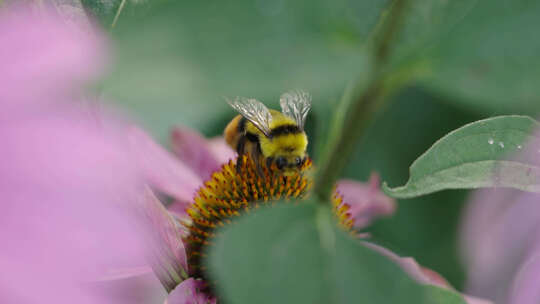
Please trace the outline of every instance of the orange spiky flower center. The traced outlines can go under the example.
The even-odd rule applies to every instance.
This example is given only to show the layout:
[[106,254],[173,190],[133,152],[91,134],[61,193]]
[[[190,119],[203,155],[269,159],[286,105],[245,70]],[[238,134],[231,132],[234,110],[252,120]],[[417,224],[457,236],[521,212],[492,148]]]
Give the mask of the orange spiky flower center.
[[[232,159],[211,176],[210,180],[206,181],[195,196],[194,202],[187,211],[191,219],[191,223],[185,224],[190,233],[184,239],[190,276],[197,278],[204,278],[204,267],[201,262],[201,258],[205,255],[204,248],[212,243],[216,228],[222,227],[230,223],[237,217],[263,205],[274,204],[278,201],[298,200],[306,197],[312,185],[312,179],[310,172],[312,161],[308,158],[298,171],[285,177],[274,163],[268,167],[262,159],[258,164],[248,155],[242,155],[237,158],[235,163]],[[352,220],[348,212],[349,206],[343,203],[340,195],[335,192],[333,198],[334,212],[342,226],[348,229],[352,228]]]

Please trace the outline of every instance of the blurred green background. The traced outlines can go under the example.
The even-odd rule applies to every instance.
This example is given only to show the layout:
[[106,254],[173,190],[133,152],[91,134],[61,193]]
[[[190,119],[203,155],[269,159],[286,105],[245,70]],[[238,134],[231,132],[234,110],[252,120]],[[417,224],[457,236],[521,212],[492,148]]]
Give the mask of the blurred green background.
[[[285,91],[297,88],[305,89],[313,95],[314,108],[307,125],[312,148],[321,142],[321,130],[327,129],[331,114],[346,87],[358,79],[369,77],[375,63],[373,46],[378,43],[378,34],[388,17],[389,0],[286,1],[282,0],[200,1],[127,0],[114,28],[110,27],[121,0],[82,0],[86,13],[95,17],[111,37],[114,57],[110,70],[99,86],[104,98],[126,110],[166,145],[171,126],[184,125],[198,129],[207,136],[218,136],[234,114],[225,103],[225,97],[244,96],[257,98],[272,107],[277,107],[279,95]],[[408,168],[415,159],[446,133],[469,122],[499,114],[525,114],[536,116],[539,108],[540,40],[534,33],[540,24],[538,14],[540,5],[534,1],[476,1],[410,0],[397,29],[385,72],[393,89],[386,107],[379,112],[357,146],[343,177],[364,180],[375,170],[392,186],[403,185],[408,177]],[[458,288],[463,286],[465,275],[458,256],[457,233],[460,212],[467,197],[466,191],[445,191],[420,198],[400,201],[395,217],[378,221],[368,229],[374,240],[401,255],[414,257],[421,264],[439,272]]]

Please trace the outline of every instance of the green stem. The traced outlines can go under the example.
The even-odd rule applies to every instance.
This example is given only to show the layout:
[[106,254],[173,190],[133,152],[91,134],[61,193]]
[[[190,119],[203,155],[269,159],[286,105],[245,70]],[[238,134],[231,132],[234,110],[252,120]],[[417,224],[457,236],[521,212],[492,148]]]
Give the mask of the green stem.
[[118,8],[112,23],[111,25],[111,29],[113,29],[115,27],[121,13],[125,5],[126,1],[127,0],[122,0]]
[[[369,125],[374,114],[378,112],[386,100],[387,92],[385,87],[386,75],[385,70],[395,35],[402,21],[406,5],[406,0],[395,0],[391,7],[386,23],[381,32],[374,48],[376,61],[369,80],[358,84],[351,96],[345,97],[342,103],[348,103],[346,113],[344,118],[338,115],[332,123],[337,126],[337,132],[331,132],[327,141],[331,145],[321,162],[315,182],[314,190],[321,202],[327,202],[332,193],[335,183],[348,161],[357,141]],[[347,100],[347,98],[353,98],[352,102]]]

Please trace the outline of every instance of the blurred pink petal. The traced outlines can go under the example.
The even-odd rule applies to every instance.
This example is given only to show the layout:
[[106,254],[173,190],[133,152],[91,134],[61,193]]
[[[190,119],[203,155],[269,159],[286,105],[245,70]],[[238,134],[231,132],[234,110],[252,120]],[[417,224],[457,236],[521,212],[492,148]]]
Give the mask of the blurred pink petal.
[[540,303],[540,250],[524,262],[516,276],[510,294],[510,299],[509,303],[530,304],[535,304]]
[[62,19],[55,16],[49,11],[33,11],[18,6],[0,11],[0,55],[0,98],[3,102],[0,117],[9,118],[13,111],[21,108],[36,111],[50,104],[57,103],[72,93],[74,88],[78,87],[90,78],[95,77],[102,68],[104,56],[103,48],[103,37],[97,35],[94,29],[66,25]]
[[540,227],[540,195],[508,189],[483,189],[475,192],[466,208],[461,231],[463,254],[468,271],[467,291],[472,294],[485,297],[501,302],[507,302],[512,281],[526,256],[539,243]]
[[208,140],[208,145],[214,156],[217,160],[219,164],[223,164],[228,162],[228,161],[237,157],[237,153],[232,149],[229,146],[226,142],[224,138],[220,136],[221,137],[215,137]]
[[149,303],[162,303],[167,296],[166,292],[159,280],[155,276],[153,270],[149,267],[133,267],[119,268],[108,271],[105,275],[90,283],[94,289],[111,299],[110,303],[148,304]]
[[[117,144],[116,136],[105,136],[94,120],[74,109],[69,111],[44,113],[15,121],[0,124],[0,137],[2,141],[2,157],[0,161],[0,190],[3,207],[0,216],[0,237],[3,247],[0,257],[3,273],[0,285],[13,296],[21,298],[30,303],[73,303],[86,303],[97,295],[81,288],[80,284],[99,276],[101,272],[112,267],[143,263],[144,247],[140,237],[142,228],[126,207],[137,198],[144,181],[130,160],[126,149]],[[33,292],[28,293],[28,286],[33,286]],[[62,289],[66,293],[57,293]]]
[[174,127],[171,133],[171,138],[172,150],[181,162],[185,164],[192,169],[192,171],[199,175],[203,181],[209,179],[212,173],[220,169],[221,165],[215,157],[209,147],[208,141],[200,135],[200,133],[186,127]]
[[216,304],[216,299],[209,296],[200,290],[204,287],[205,282],[191,278],[186,280],[179,285],[170,293],[168,298],[165,302],[165,304]]
[[343,202],[351,206],[349,211],[354,219],[354,226],[360,229],[365,227],[370,224],[372,220],[382,216],[387,216],[393,214],[396,207],[395,200],[387,196],[382,192],[380,190],[380,184],[378,174],[372,174],[368,183],[364,183],[352,180],[340,180],[337,185],[337,192],[343,196]]
[[[35,12],[19,7],[12,10],[5,8],[0,12],[0,98],[3,107],[0,113],[0,136],[2,143],[0,162],[0,192],[2,196],[2,211],[0,215],[0,240],[2,247],[0,254],[0,303],[128,303],[95,286],[93,282],[110,269],[144,264],[147,255],[143,235],[147,227],[138,220],[133,209],[141,195],[145,182],[122,139],[124,135],[119,123],[103,112],[81,107],[70,96],[80,92],[79,85],[99,70],[101,49],[100,38],[87,31],[67,26],[55,15],[45,11]],[[134,292],[129,283],[122,292]]]
[[189,216],[186,211],[192,203],[190,202],[176,201],[167,206],[167,210],[179,219],[182,220],[191,220]]
[[[365,246],[372,249],[391,260],[401,267],[411,278],[422,284],[428,284],[454,290],[452,286],[439,274],[432,270],[421,266],[411,257],[401,257],[389,250],[381,246],[372,243],[362,242]],[[490,301],[465,295],[463,295],[468,304],[492,304]]]
[[153,139],[141,129],[134,127],[129,132],[129,138],[133,153],[151,185],[157,189],[181,201],[188,202],[192,201],[196,191],[202,183],[202,179],[185,164],[179,161],[170,153],[153,141]]

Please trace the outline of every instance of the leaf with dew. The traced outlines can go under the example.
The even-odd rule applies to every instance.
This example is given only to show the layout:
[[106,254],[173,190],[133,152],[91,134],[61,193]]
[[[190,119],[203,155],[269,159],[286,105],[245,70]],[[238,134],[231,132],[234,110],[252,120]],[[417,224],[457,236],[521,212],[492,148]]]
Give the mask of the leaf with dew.
[[427,194],[446,189],[468,189],[484,187],[509,187],[527,191],[540,192],[540,168],[537,164],[521,162],[514,160],[507,160],[502,157],[523,149],[525,143],[531,136],[531,131],[539,126],[538,122],[526,116],[511,115],[495,117],[470,123],[446,135],[438,141],[411,165],[409,179],[404,186],[391,188],[385,183],[382,188],[389,195],[396,198],[410,198]]

